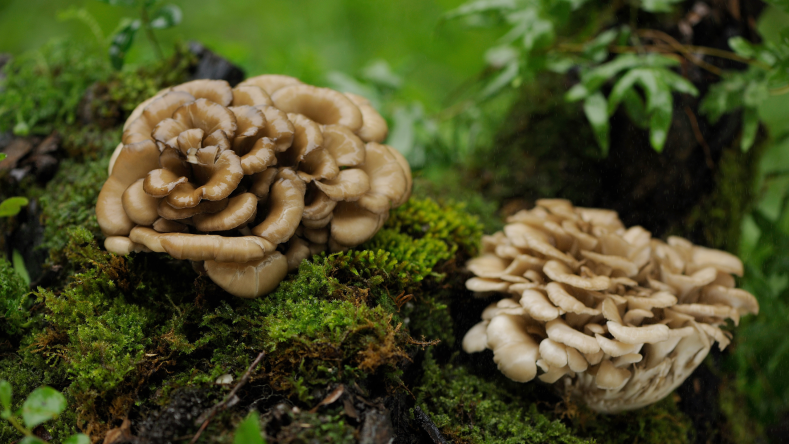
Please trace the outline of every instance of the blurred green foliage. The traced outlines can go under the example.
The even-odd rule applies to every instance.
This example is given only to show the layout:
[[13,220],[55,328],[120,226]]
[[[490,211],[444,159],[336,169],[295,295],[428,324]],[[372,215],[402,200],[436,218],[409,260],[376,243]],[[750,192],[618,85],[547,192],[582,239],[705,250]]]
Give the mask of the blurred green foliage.
[[90,46],[74,45],[72,40],[55,40],[44,45],[39,49],[13,58],[3,69],[6,78],[0,78],[0,132],[13,130],[16,135],[24,136],[31,134],[47,135],[58,127],[76,124],[78,106],[87,88],[96,81],[106,77],[108,66],[106,62],[97,57]]

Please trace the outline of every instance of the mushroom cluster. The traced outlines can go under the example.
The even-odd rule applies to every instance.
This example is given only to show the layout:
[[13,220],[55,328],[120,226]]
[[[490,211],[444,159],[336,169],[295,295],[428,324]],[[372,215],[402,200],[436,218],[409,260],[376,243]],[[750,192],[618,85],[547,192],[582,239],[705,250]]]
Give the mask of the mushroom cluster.
[[508,296],[488,306],[482,313],[482,320],[467,332],[461,345],[468,354],[491,348],[500,371],[510,379],[524,383],[536,377],[547,383],[563,382],[562,388],[585,401],[593,410],[610,413],[643,407],[662,399],[684,381],[703,360],[716,340],[721,351],[730,343],[731,334],[723,328],[729,319],[737,326],[741,315],[758,313],[759,307],[754,295],[735,287],[734,275],[743,276],[742,261],[729,253],[697,246],[680,237],[669,237],[667,243],[652,238],[650,232],[639,226],[625,228],[615,211],[573,207],[569,201],[556,199],[537,200],[536,208],[510,216],[503,231],[482,238],[482,254],[465,264],[474,275],[465,285],[480,297],[502,292]]
[[407,201],[412,186],[410,167],[402,154],[383,143],[388,131],[385,121],[364,97],[304,84],[291,76],[265,75],[251,78],[233,88],[222,80],[197,80],[163,90],[137,107],[124,125],[123,136],[110,161],[109,176],[98,197],[96,214],[108,251],[119,254],[146,251],[166,253],[177,259],[191,260],[221,287],[238,297],[254,298],[269,292],[304,259],[318,252],[344,250],[369,240],[383,226],[391,209]]

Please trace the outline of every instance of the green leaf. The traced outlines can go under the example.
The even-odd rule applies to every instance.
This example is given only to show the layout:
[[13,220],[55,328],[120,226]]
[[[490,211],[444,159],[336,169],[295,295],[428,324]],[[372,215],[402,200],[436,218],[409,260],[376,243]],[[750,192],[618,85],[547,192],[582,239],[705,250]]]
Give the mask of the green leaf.
[[65,409],[67,405],[65,397],[59,391],[47,386],[43,386],[34,390],[23,403],[22,410],[22,416],[26,426],[31,429],[44,422],[55,418]]
[[607,47],[616,39],[619,34],[619,29],[611,29],[604,31],[592,40],[584,45],[583,55],[588,58],[598,63],[604,61],[608,56],[608,52]]
[[642,129],[648,129],[650,122],[650,117],[646,111],[645,105],[643,100],[636,90],[631,88],[631,89],[626,90],[622,101],[625,107],[625,109],[632,122],[638,127]]
[[17,443],[20,444],[45,444],[45,442],[38,438],[34,436],[27,436],[25,437]]
[[12,394],[13,392],[11,384],[5,379],[0,379],[0,404],[4,411],[10,411],[12,404]]
[[736,53],[742,57],[751,58],[756,54],[757,50],[752,44],[742,37],[738,36],[729,39],[728,42],[729,47]]
[[582,75],[580,84],[576,85],[567,92],[565,96],[566,101],[571,102],[580,100],[595,92],[616,75],[623,70],[650,63],[650,58],[631,54],[622,54],[610,62],[604,64],[594,68],[586,72]]
[[513,82],[519,74],[519,63],[516,59],[507,64],[488,84],[481,93],[481,98],[484,99],[491,97]]
[[30,283],[30,278],[24,262],[24,260],[21,254],[18,250],[14,249],[12,253],[12,258],[13,268],[28,286]]
[[470,15],[493,11],[498,11],[511,10],[517,7],[515,0],[475,0],[464,4],[444,14],[443,19],[447,20]]
[[667,138],[668,131],[670,127],[672,119],[673,107],[671,103],[667,105],[663,105],[653,110],[650,120],[650,143],[657,152],[662,152]]
[[265,442],[261,435],[258,412],[253,411],[240,423],[234,435],[233,444],[264,444]]
[[519,57],[520,53],[517,49],[509,45],[503,45],[490,48],[487,50],[484,57],[489,66],[496,68],[501,68]]
[[98,0],[98,1],[114,6],[134,6],[137,1],[138,0]]
[[183,15],[181,9],[177,6],[172,4],[168,4],[161,7],[152,17],[149,26],[154,29],[167,29],[175,26],[181,23]]
[[632,87],[639,80],[639,70],[635,69],[629,71],[619,79],[612,89],[609,98],[607,111],[609,115],[613,115],[619,104],[623,99],[625,95],[628,91],[633,91]]
[[597,141],[600,146],[603,155],[607,157],[609,146],[609,120],[607,110],[607,105],[606,100],[602,93],[598,92],[585,99],[583,107],[585,114],[593,129]]
[[123,65],[125,57],[133,42],[135,35],[141,24],[140,20],[128,20],[127,18],[121,26],[120,30],[114,35],[109,50],[109,54],[111,62],[114,68],[120,70]]
[[645,11],[654,13],[663,12],[671,12],[673,5],[678,3],[683,0],[641,0],[641,9],[645,10]]
[[693,96],[698,96],[698,89],[689,81],[676,73],[665,68],[659,68],[655,70],[661,81],[670,87],[670,89],[681,93],[689,94]]
[[21,197],[12,197],[3,201],[0,205],[0,217],[7,217],[14,216],[20,212],[23,207],[27,206],[29,202],[27,198]]
[[743,114],[743,125],[741,143],[741,148],[743,152],[747,152],[752,146],[755,140],[755,139],[759,125],[759,118],[757,109],[754,107],[745,107]]
[[87,435],[81,434],[75,434],[77,435],[73,435],[64,441],[63,444],[89,444],[91,443],[90,439]]
[[403,83],[403,79],[393,71],[388,63],[384,60],[379,59],[371,62],[362,69],[361,74],[362,78],[380,87],[385,87],[396,90],[402,87]]
[[5,153],[0,153],[0,161],[4,160],[7,156]]

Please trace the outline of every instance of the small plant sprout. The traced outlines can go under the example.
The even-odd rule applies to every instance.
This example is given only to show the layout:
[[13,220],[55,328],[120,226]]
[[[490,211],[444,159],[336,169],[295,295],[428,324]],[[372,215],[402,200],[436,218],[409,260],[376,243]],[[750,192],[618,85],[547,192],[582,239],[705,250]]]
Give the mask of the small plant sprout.
[[[24,435],[23,439],[17,442],[21,444],[47,444],[47,442],[33,434],[32,429],[45,422],[54,419],[65,410],[67,403],[65,398],[59,391],[47,386],[42,386],[33,391],[24,401],[20,410],[15,412],[12,411],[12,386],[7,380],[0,379],[0,418],[9,421],[14,428]],[[90,439],[85,434],[75,434],[65,440],[63,444],[90,444]],[[17,418],[21,416],[22,422]]]
[[173,27],[180,23],[183,15],[181,10],[178,6],[171,4],[160,5],[160,0],[97,0],[110,5],[130,7],[139,11],[139,18],[125,17],[120,23],[112,38],[109,48],[109,57],[114,68],[120,70],[124,64],[124,60],[134,41],[135,36],[138,30],[142,29],[158,57],[163,59],[163,53],[153,30],[161,30]]

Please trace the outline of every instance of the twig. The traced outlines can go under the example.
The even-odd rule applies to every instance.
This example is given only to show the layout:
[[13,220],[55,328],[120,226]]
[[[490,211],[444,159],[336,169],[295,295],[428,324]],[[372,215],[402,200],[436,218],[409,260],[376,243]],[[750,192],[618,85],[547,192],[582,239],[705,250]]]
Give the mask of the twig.
[[247,383],[254,369],[260,362],[265,355],[265,352],[261,352],[249,367],[236,385],[226,397],[223,401],[215,405],[209,410],[206,418],[190,442],[190,444],[196,443],[202,433],[216,414],[220,411],[225,409],[228,403],[235,395],[237,391]]
[[702,147],[704,151],[705,155],[706,163],[710,170],[714,170],[714,163],[711,155],[711,151],[709,146],[701,133],[699,125],[695,115],[689,106],[685,105],[684,109],[691,123],[694,134],[697,141]]
[[694,55],[688,48],[669,35],[661,31],[653,30],[638,30],[636,33],[644,37],[661,40],[665,42],[673,49],[678,52],[683,54],[689,61],[719,76],[722,74],[722,70],[712,64],[708,63]]
[[150,25],[150,19],[148,14],[147,7],[143,5],[141,13],[143,24],[144,29],[146,34],[155,52],[160,60],[164,58],[163,53]]
[[417,405],[414,410],[416,419],[427,433],[435,444],[447,444],[447,442],[442,435],[438,429],[436,425],[424,411]]

